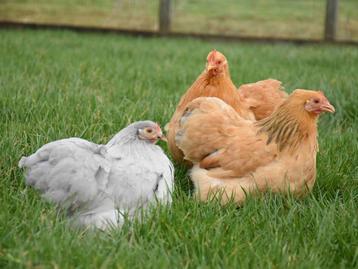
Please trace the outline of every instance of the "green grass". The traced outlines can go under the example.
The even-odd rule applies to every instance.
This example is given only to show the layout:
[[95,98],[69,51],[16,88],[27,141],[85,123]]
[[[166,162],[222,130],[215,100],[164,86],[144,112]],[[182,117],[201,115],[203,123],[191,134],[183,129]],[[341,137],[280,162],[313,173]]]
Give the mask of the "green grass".
[[[131,38],[112,35],[78,34],[70,32],[30,31],[0,31],[0,106],[1,112],[0,139],[0,268],[262,268],[358,268],[358,93],[357,89],[358,51],[355,47],[272,45],[209,43],[186,39],[155,39]],[[53,205],[45,203],[35,191],[25,186],[21,172],[17,167],[17,162],[22,155],[31,153],[43,144],[53,140],[73,136],[78,136],[103,144],[120,129],[135,120],[152,119],[164,125],[170,118],[181,95],[203,69],[206,54],[213,48],[223,51],[229,59],[233,81],[238,85],[270,77],[282,80],[288,92],[298,88],[323,89],[337,111],[335,115],[324,115],[320,122],[320,150],[318,154],[318,174],[313,193],[301,200],[269,194],[257,199],[249,199],[245,206],[238,209],[232,204],[222,207],[215,202],[205,204],[194,201],[191,196],[190,182],[184,168],[176,167],[176,190],[172,208],[157,208],[144,223],[125,224],[125,228],[108,233],[71,230],[63,216],[57,213]]]
[[[177,32],[192,32],[267,37],[310,38],[318,39],[323,37],[326,0],[301,0],[297,1],[281,0],[227,0],[223,1],[209,0],[172,0],[172,31]],[[158,12],[159,0],[93,0],[89,1],[79,0],[1,0],[0,5],[0,19],[28,22],[55,23],[133,29],[158,30]],[[339,5],[339,12],[337,30],[337,39],[358,40],[358,0],[340,0]]]

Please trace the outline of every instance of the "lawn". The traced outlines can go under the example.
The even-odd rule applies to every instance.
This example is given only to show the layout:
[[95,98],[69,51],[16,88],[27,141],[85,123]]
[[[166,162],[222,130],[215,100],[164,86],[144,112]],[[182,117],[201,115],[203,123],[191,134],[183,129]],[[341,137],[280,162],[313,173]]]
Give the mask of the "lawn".
[[[328,46],[261,45],[232,43],[212,43],[189,39],[143,38],[132,38],[114,35],[80,34],[68,32],[0,30],[0,51],[0,136],[0,205],[0,267],[7,268],[246,268],[358,268],[358,93],[357,89],[358,51],[356,47]],[[270,194],[256,199],[249,199],[245,206],[238,208],[232,204],[222,207],[216,202],[200,203],[192,199],[190,182],[184,168],[176,166],[176,187],[172,208],[158,208],[142,223],[126,224],[122,229],[107,233],[70,229],[63,215],[57,214],[54,206],[42,201],[38,193],[24,185],[22,172],[16,166],[21,155],[31,153],[43,144],[53,140],[73,136],[78,136],[103,144],[120,129],[135,120],[150,119],[157,121],[163,126],[170,118],[181,95],[203,69],[206,55],[213,47],[221,51],[228,57],[233,80],[237,85],[270,77],[281,79],[288,91],[298,88],[322,89],[338,112],[332,115],[323,115],[319,125],[318,178],[312,194],[302,200]]]
[[[324,30],[325,10],[326,0],[301,0],[297,1],[279,0],[227,0],[223,1],[209,0],[172,0],[172,31],[177,32],[189,32],[249,36],[263,37],[300,38],[319,39],[323,37]],[[69,0],[1,0],[0,5],[0,20],[6,20],[26,22],[54,23],[104,27],[112,27],[124,29],[158,30],[158,14],[159,0]],[[358,0],[341,0],[339,2],[337,30],[338,39],[358,41]]]

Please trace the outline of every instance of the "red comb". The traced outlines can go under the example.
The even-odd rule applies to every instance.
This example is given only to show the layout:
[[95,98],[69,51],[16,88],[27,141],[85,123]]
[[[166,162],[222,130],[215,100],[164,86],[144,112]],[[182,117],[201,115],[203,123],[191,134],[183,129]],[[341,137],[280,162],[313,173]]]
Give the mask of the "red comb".
[[217,49],[214,49],[209,53],[208,58],[209,61],[213,60],[213,59],[215,56],[217,51],[215,50]]

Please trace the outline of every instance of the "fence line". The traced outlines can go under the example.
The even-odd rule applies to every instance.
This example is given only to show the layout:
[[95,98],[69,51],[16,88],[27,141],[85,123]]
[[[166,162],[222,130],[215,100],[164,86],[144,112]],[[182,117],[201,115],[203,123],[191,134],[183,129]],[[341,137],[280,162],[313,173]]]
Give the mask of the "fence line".
[[326,12],[324,32],[324,39],[309,39],[293,38],[259,37],[243,36],[199,33],[185,33],[171,32],[172,0],[160,0],[159,5],[158,19],[159,21],[159,27],[158,31],[137,30],[129,30],[114,28],[91,27],[57,24],[26,23],[7,21],[0,21],[0,28],[21,28],[44,29],[62,29],[80,32],[92,32],[115,33],[138,36],[147,36],[188,37],[210,40],[237,41],[246,42],[277,43],[313,44],[334,43],[350,45],[358,45],[358,41],[350,40],[336,40],[336,29],[338,13],[338,4],[339,0],[326,0]]
[[51,24],[31,23],[27,23],[7,21],[0,21],[0,29],[31,29],[54,30],[69,30],[77,32],[98,33],[106,33],[119,34],[131,36],[154,37],[190,38],[194,38],[204,40],[209,40],[231,42],[238,42],[271,43],[271,44],[278,43],[291,43],[299,45],[310,44],[330,44],[351,45],[358,46],[358,41],[350,40],[335,40],[313,39],[297,39],[285,38],[240,36],[228,35],[210,34],[169,32],[165,33],[160,33],[159,31],[133,30],[129,30],[114,28],[92,27],[68,25],[64,24]]
[[185,33],[171,32],[172,0],[159,0],[159,10],[158,15],[159,27],[158,31],[136,30],[128,30],[113,28],[90,27],[69,25],[55,24],[27,23],[8,21],[0,21],[0,28],[8,27],[22,28],[26,27],[27,28],[65,29],[84,32],[113,32],[131,35],[154,36],[192,37],[203,39],[216,39],[228,41],[251,41],[271,43],[280,42],[299,43],[297,44],[310,43],[335,43],[357,45],[358,41],[350,40],[337,40],[336,35],[338,11],[338,6],[339,0],[326,0],[326,12],[324,30],[324,35],[323,39],[314,39],[263,37],[240,36],[198,33]]
[[250,41],[277,42],[306,43],[331,43],[358,44],[358,41],[350,40],[337,40],[336,35],[339,0],[326,0],[326,10],[323,39],[313,39],[264,37],[239,36],[214,34],[198,33],[174,33],[171,31],[172,11],[172,0],[159,0],[158,20],[159,24],[159,28],[157,31],[137,30],[128,30],[113,28],[90,27],[58,24],[25,23],[10,21],[0,21],[0,27],[14,27],[43,28],[60,28],[78,31],[85,31],[89,32],[93,31],[102,32],[112,32],[146,36],[167,36],[190,37],[195,37],[205,39],[213,39]]
[[[338,11],[338,0],[326,0],[326,12],[324,32],[324,39],[328,41],[332,41],[336,39],[336,30]],[[160,0],[159,11],[159,32],[164,33],[169,33],[171,29],[171,14],[172,16],[171,7],[171,0]]]

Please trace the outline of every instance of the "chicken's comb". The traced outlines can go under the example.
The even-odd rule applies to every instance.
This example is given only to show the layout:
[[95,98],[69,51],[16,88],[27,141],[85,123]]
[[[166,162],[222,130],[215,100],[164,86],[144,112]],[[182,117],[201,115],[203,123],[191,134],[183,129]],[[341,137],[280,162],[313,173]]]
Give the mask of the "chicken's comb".
[[209,52],[207,60],[212,61],[210,60],[214,60],[213,59],[216,55],[217,51],[218,50],[214,49],[213,50]]

